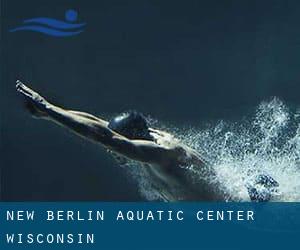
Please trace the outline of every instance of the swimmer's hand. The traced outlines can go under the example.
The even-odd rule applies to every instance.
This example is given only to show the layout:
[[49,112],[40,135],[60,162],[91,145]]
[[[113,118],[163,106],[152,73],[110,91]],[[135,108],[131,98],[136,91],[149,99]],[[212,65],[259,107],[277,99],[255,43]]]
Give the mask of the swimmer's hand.
[[26,107],[31,114],[36,118],[46,117],[47,115],[45,111],[47,107],[49,104],[44,98],[34,91],[28,87],[19,80],[17,80],[16,83],[16,89],[25,99],[25,103]]

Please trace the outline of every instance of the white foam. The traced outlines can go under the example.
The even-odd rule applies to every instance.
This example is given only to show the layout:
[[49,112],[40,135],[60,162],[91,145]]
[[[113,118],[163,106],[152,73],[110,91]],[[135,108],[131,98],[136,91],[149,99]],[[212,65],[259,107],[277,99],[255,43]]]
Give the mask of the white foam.
[[[273,98],[272,100],[263,102],[259,105],[254,115],[239,122],[232,122],[223,121],[210,125],[207,129],[201,130],[194,129],[184,130],[176,129],[176,136],[180,138],[186,144],[200,152],[209,163],[214,166],[217,173],[218,180],[221,184],[220,191],[224,191],[230,198],[238,201],[243,200],[249,200],[248,194],[244,184],[259,173],[266,173],[273,177],[280,185],[279,194],[274,200],[283,201],[300,201],[300,169],[299,165],[300,153],[300,118],[299,111],[292,113],[282,101],[277,98]],[[141,192],[146,198],[151,200],[159,197],[159,191],[152,186],[150,176],[140,167],[131,166],[131,173],[138,183]],[[197,171],[193,171],[193,175],[197,175]]]

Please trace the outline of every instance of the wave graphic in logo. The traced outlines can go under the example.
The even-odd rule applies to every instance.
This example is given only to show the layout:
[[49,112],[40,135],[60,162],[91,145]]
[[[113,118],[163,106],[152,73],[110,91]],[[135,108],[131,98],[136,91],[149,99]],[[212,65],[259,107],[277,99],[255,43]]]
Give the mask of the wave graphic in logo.
[[39,32],[48,35],[58,37],[62,37],[73,36],[83,32],[83,28],[85,25],[85,23],[75,23],[79,14],[74,10],[69,9],[65,13],[65,21],[63,21],[51,18],[41,17],[30,19],[24,20],[22,26],[17,27],[10,30],[10,32],[25,31],[30,31]]

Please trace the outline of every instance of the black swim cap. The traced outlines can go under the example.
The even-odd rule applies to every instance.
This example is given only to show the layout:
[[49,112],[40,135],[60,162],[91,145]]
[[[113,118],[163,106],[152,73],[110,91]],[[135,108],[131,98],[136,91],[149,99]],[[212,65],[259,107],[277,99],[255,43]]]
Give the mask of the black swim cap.
[[128,112],[124,112],[110,120],[108,127],[112,130],[130,139],[134,139],[153,140],[153,139],[149,132],[148,128],[149,128],[147,119],[146,119],[144,115],[138,112],[134,111],[130,111]]

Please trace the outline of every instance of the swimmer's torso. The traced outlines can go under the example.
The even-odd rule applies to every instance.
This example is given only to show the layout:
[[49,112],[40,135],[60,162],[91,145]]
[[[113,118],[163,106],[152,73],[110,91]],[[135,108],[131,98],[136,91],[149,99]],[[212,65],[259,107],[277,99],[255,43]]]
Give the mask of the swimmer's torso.
[[224,200],[224,196],[217,192],[211,190],[216,190],[216,187],[212,187],[207,177],[201,176],[201,172],[205,166],[190,165],[194,157],[193,150],[181,144],[180,141],[175,138],[171,135],[165,132],[154,130],[156,131],[151,133],[156,143],[162,146],[175,149],[171,151],[174,155],[165,158],[175,159],[172,161],[167,161],[162,165],[151,165],[146,168],[152,181],[163,195],[169,197],[169,200]]
[[189,167],[178,166],[174,165],[168,167],[155,165],[150,165],[145,167],[154,186],[158,192],[162,195],[164,199],[171,201],[176,200],[198,201],[201,200],[224,200],[224,197],[217,193],[213,191],[216,187],[211,187],[207,180],[199,175]]

